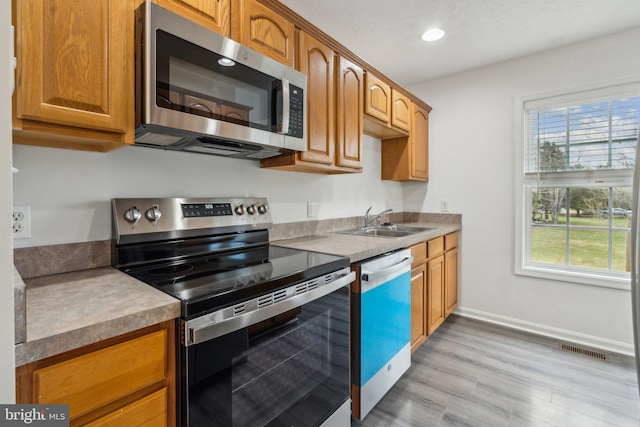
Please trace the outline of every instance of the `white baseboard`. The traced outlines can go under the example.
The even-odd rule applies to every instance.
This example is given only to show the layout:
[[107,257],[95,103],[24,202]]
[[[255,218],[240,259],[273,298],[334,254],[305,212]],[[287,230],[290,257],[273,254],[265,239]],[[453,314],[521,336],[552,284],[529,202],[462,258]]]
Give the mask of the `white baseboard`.
[[459,307],[453,312],[463,317],[467,317],[510,328],[540,335],[570,343],[578,344],[611,352],[633,357],[635,353],[633,344],[611,340],[599,337],[526,321],[473,309]]

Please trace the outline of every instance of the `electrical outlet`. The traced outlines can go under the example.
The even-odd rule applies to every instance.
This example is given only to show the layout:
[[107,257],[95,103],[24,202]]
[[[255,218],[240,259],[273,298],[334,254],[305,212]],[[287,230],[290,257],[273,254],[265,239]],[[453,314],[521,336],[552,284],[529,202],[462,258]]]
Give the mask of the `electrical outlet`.
[[30,206],[14,206],[13,209],[12,220],[13,220],[12,224],[13,236],[14,239],[25,239],[31,237],[31,215]]
[[317,213],[317,209],[316,202],[312,202],[308,201],[307,204],[307,217],[310,218],[316,217]]
[[444,199],[442,199],[441,202],[441,212],[448,212],[449,208],[448,207],[448,200]]

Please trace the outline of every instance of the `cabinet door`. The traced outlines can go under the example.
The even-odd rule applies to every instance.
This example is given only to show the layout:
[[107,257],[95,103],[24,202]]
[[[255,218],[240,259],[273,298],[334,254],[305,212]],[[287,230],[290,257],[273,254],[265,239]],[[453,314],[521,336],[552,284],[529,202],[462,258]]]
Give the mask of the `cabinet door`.
[[367,72],[365,75],[365,112],[371,116],[376,118],[386,123],[390,122],[391,116],[391,90],[389,86],[371,73]]
[[411,351],[413,352],[426,340],[427,334],[427,298],[426,265],[423,264],[411,270]]
[[292,68],[294,67],[294,37],[295,29],[294,24],[274,12],[256,0],[239,0],[239,24],[237,29],[232,28],[232,36],[242,44],[266,55]]
[[412,103],[410,99],[406,96],[392,88],[391,123],[392,126],[408,131],[411,131],[411,109]]
[[35,403],[66,403],[70,405],[70,418],[74,419],[90,411],[119,399],[144,387],[160,382],[164,379],[167,361],[165,351],[167,344],[167,331],[163,330],[148,335],[50,366],[36,370],[33,374]]
[[416,104],[412,104],[411,125],[410,141],[411,159],[411,180],[428,181],[428,112]]
[[299,70],[307,75],[307,151],[300,154],[301,159],[307,161],[326,164],[333,164],[335,156],[335,79],[334,56],[333,50],[311,36],[301,31],[299,37],[298,57],[299,61]]
[[458,300],[458,252],[457,248],[455,248],[445,253],[445,314],[447,316],[456,308]]
[[186,18],[210,29],[227,37],[230,37],[230,6],[231,0],[154,0],[154,2]]
[[124,407],[118,409],[107,415],[87,424],[86,427],[110,427],[133,426],[141,426],[145,425],[159,427],[167,426],[167,401],[168,395],[167,388],[162,389]]
[[70,1],[65,0],[25,1],[16,1],[16,54],[18,61],[16,88],[16,118],[123,134],[128,131],[133,132],[133,8],[131,3],[119,0]]
[[429,335],[433,333],[439,325],[443,322],[445,317],[444,296],[444,282],[445,278],[444,255],[441,255],[427,262],[427,298],[428,304],[427,329]]
[[337,106],[337,147],[336,166],[347,167],[361,169],[362,165],[363,103],[363,69],[340,56],[338,61]]
[[176,418],[175,391],[175,322],[171,320],[40,360],[16,368],[16,402],[26,404],[69,404],[71,425],[84,425],[125,426],[133,425],[174,426]]

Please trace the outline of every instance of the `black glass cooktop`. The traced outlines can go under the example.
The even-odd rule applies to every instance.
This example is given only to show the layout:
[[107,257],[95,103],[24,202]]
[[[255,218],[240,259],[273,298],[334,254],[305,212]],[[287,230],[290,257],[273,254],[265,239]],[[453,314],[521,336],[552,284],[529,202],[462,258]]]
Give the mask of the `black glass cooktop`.
[[348,258],[294,249],[266,245],[252,248],[200,256],[175,262],[122,269],[128,274],[177,298],[182,301],[182,317],[187,318],[238,303],[272,291],[318,277],[350,265]]

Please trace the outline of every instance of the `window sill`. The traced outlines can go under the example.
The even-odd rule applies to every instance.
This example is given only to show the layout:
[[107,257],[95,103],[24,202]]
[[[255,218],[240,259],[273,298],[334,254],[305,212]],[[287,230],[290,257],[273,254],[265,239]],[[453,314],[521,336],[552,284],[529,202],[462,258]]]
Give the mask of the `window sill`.
[[562,270],[548,267],[538,266],[528,266],[524,267],[516,267],[515,275],[518,275],[572,283],[593,286],[630,291],[630,275],[627,273],[623,273],[608,275],[589,272],[579,269],[568,269],[564,266]]

